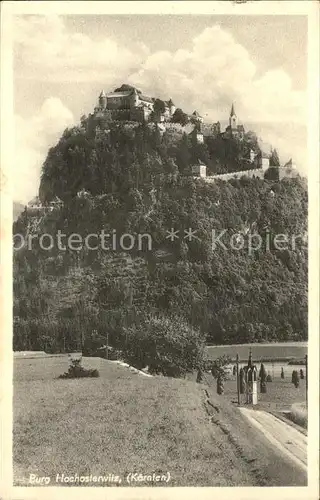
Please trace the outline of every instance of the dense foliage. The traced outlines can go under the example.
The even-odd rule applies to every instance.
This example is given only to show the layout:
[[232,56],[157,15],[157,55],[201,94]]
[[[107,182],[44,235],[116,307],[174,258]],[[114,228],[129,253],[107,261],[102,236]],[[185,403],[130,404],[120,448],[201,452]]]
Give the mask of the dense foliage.
[[[69,350],[79,348],[95,328],[101,337],[108,335],[110,345],[121,350],[134,337],[137,349],[149,339],[156,338],[157,332],[169,350],[174,349],[170,342],[181,347],[182,337],[188,335],[187,350],[192,348],[195,332],[210,343],[235,343],[307,339],[307,251],[303,238],[307,229],[307,189],[302,179],[265,180],[245,178],[211,184],[188,176],[192,162],[204,159],[211,169],[246,168],[241,159],[256,140],[251,132],[242,143],[212,138],[203,145],[193,145],[181,127],[173,126],[163,134],[153,125],[145,126],[132,123],[111,126],[110,131],[102,130],[88,132],[84,118],[81,126],[66,130],[57,145],[49,150],[42,172],[40,195],[45,204],[57,195],[64,203],[61,208],[39,213],[25,211],[15,223],[13,232],[26,236],[46,233],[53,236],[54,244],[50,250],[42,249],[34,238],[31,251],[26,246],[14,252],[14,349]],[[67,236],[76,233],[84,238],[90,233],[111,235],[107,242],[110,248],[98,248],[58,249],[57,236],[59,231]],[[281,232],[290,238],[289,249],[276,249],[274,237]],[[135,244],[131,250],[120,249],[120,237],[125,233],[133,236]],[[260,249],[250,250],[251,234],[259,235],[261,243]],[[213,245],[213,232],[225,231],[220,243]],[[150,235],[151,243],[147,237],[141,238],[141,246],[137,245],[139,235]],[[177,352],[182,364],[181,371],[186,369],[181,352]],[[169,232],[172,228],[179,233],[170,239]],[[189,228],[196,232],[194,238],[187,235]],[[233,248],[240,239],[243,248]],[[97,239],[92,239],[90,246],[97,245]],[[298,237],[292,246],[292,236]]]

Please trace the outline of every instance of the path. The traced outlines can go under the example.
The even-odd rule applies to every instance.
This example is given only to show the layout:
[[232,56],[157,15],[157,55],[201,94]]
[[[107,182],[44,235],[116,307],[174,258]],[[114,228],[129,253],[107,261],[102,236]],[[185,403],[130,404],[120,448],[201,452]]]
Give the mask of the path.
[[267,439],[271,442],[288,457],[304,470],[307,471],[307,437],[292,426],[277,418],[273,415],[267,412],[258,410],[252,410],[245,408],[240,408],[240,410],[250,422],[264,434]]

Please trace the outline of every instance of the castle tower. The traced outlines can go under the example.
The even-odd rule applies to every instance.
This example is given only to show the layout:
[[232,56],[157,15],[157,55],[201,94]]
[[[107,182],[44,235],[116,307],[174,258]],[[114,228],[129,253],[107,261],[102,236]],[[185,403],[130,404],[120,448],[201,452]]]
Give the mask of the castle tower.
[[259,158],[259,168],[260,168],[264,171],[268,170],[270,165],[269,155],[264,152],[262,152]]
[[229,124],[231,128],[232,131],[237,129],[238,121],[236,113],[235,115],[234,104],[232,104],[231,111],[230,110]]
[[139,95],[136,88],[134,88],[130,96],[130,107],[134,107],[132,108],[138,107],[139,103]]
[[106,109],[107,103],[107,98],[105,93],[103,89],[99,97],[99,108],[102,109]]

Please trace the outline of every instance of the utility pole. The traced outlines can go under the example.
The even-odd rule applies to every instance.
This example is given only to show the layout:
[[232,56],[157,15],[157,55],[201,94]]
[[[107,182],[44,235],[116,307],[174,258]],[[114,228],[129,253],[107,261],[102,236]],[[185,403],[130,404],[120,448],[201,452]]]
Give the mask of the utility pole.
[[240,407],[240,395],[239,378],[239,357],[237,353],[236,358],[236,368],[237,386],[237,390],[238,404]]
[[306,353],[305,358],[306,374],[305,381],[306,379],[306,409],[308,409],[308,356]]

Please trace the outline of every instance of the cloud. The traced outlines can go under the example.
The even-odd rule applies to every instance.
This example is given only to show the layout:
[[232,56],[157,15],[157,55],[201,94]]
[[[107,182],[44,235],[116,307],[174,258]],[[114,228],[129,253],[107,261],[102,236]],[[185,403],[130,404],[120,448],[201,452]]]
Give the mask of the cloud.
[[13,180],[14,189],[13,190],[15,201],[27,202],[34,196],[39,186],[41,167],[48,150],[59,138],[66,127],[72,125],[74,122],[73,114],[63,104],[59,99],[52,97],[45,100],[40,110],[31,117],[26,119],[18,115],[15,118],[15,164]]
[[90,37],[83,33],[68,31],[62,19],[54,14],[49,16],[16,16],[14,26],[15,54],[15,70],[18,77],[51,82],[63,82],[67,81],[82,82],[100,81],[106,83],[113,81],[138,67],[148,54],[148,48],[142,43],[130,43],[130,49],[120,46],[114,41],[107,37],[96,39]]
[[171,96],[176,104],[188,111],[196,109],[210,120],[223,120],[229,111],[231,102],[235,102],[236,109],[239,119],[245,124],[251,123],[254,130],[268,142],[279,148],[284,157],[294,156],[302,171],[306,166],[305,160],[306,138],[305,124],[306,120],[306,96],[304,92],[294,90],[289,75],[280,68],[271,69],[261,74],[253,62],[248,51],[233,38],[232,34],[216,25],[205,30],[193,40],[191,51],[179,50],[173,53],[160,51],[149,55],[138,71],[129,76],[130,83],[144,88],[146,92],[156,92],[164,98]]
[[[36,89],[53,83],[61,90],[66,83],[74,83],[78,89],[73,108],[79,117],[83,114],[86,98],[80,90],[98,84],[105,87],[126,82],[135,85],[146,93],[166,99],[172,97],[176,105],[191,113],[195,108],[209,121],[225,121],[233,101],[240,121],[278,149],[280,157],[284,161],[292,156],[298,167],[306,174],[306,92],[295,90],[289,75],[281,68],[257,68],[247,49],[237,42],[231,33],[217,25],[207,28],[192,40],[189,49],[180,49],[175,51],[161,50],[152,53],[142,42],[123,46],[107,36],[98,39],[93,32],[91,36],[78,32],[70,32],[59,16],[25,16],[15,18],[15,77],[23,81],[30,80]],[[45,157],[47,148],[53,144],[65,127],[73,121],[72,115],[63,102],[71,106],[71,97],[64,93],[62,101],[51,97],[44,102],[40,110],[27,120],[17,117],[17,170],[19,174],[16,187],[18,200],[35,194],[35,188],[38,184],[41,164]]]

